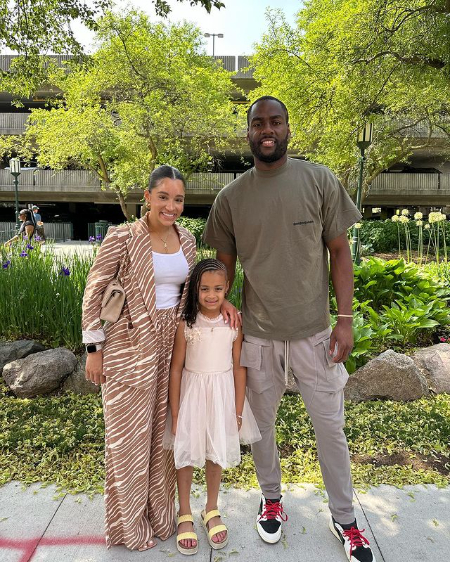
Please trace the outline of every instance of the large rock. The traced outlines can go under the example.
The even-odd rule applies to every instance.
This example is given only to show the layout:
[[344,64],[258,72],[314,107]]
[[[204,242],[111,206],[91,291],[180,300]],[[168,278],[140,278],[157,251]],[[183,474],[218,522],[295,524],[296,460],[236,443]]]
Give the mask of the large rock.
[[24,358],[31,354],[37,353],[45,350],[45,347],[33,340],[20,340],[12,342],[4,343],[0,344],[0,374],[6,364],[16,360]]
[[100,387],[85,379],[85,368],[87,353],[84,353],[78,361],[75,369],[64,382],[63,387],[63,391],[68,392],[72,392],[78,394],[86,394],[97,393],[100,391]]
[[436,345],[418,350],[412,357],[413,360],[426,378],[429,389],[435,393],[450,393],[450,345],[446,343],[441,343]]
[[388,399],[400,401],[415,400],[429,393],[426,379],[412,359],[406,355],[397,353],[392,350],[387,350],[369,362],[350,376],[344,391],[346,399],[357,402],[376,399]]
[[64,378],[74,370],[77,362],[76,356],[70,351],[64,348],[57,348],[29,355],[25,358],[14,361],[5,365],[3,372],[3,377],[6,383],[18,398],[29,398],[48,393],[59,388]]

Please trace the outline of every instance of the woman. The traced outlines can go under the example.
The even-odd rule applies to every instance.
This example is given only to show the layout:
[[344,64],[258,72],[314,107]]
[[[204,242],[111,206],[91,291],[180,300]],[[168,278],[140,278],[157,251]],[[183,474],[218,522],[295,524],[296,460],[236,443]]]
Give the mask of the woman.
[[[174,515],[175,473],[173,454],[163,449],[162,444],[167,411],[169,369],[175,333],[187,294],[187,281],[194,265],[196,249],[194,235],[174,223],[184,210],[185,182],[179,170],[167,165],[158,167],[151,175],[149,188],[144,193],[148,211],[143,218],[130,225],[111,227],[101,246],[88,277],[83,303],[83,342],[87,344],[86,378],[97,384],[101,383],[105,422],[105,453],[106,473],[105,490],[107,546],[122,544],[133,550],[145,550],[155,546],[154,535],[164,540],[175,532]],[[126,300],[119,320],[103,329],[100,318],[102,296],[108,283],[117,277],[125,291]],[[236,309],[232,308],[232,324],[236,323]]]
[[19,213],[19,220],[22,221],[18,234],[6,242],[5,241],[5,245],[11,245],[12,242],[26,236],[31,240],[34,234],[35,230],[35,223],[33,219],[31,211],[27,209],[22,209]]

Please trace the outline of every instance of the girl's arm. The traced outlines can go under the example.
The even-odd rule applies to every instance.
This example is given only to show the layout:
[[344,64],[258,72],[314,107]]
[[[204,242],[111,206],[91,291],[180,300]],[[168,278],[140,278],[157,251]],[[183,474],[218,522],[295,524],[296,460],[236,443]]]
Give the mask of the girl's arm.
[[246,368],[241,366],[240,365],[240,357],[243,338],[242,330],[239,326],[238,331],[238,335],[233,344],[233,368],[235,392],[235,398],[236,416],[238,428],[240,430],[242,423],[242,417],[245,397],[246,381]]
[[27,235],[29,240],[31,240],[32,236],[34,232],[34,226],[32,225],[26,225],[25,228],[26,235]]
[[172,432],[175,436],[177,425],[180,401],[180,394],[182,371],[184,366],[186,351],[186,341],[184,333],[185,321],[181,320],[176,333],[170,369],[169,388],[169,400],[172,418]]

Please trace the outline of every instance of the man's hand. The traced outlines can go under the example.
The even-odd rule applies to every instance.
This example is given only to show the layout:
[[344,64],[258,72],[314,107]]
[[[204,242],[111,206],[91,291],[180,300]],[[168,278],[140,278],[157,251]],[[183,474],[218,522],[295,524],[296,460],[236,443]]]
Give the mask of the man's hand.
[[347,360],[353,348],[353,339],[352,318],[339,318],[331,334],[329,353],[335,363],[344,362]]
[[93,353],[87,353],[86,365],[85,378],[90,381],[96,385],[106,382],[106,379],[103,374],[103,352],[100,350]]
[[224,319],[225,323],[230,323],[231,328],[235,329],[241,326],[242,322],[241,314],[228,300],[224,300],[221,307],[221,312]]

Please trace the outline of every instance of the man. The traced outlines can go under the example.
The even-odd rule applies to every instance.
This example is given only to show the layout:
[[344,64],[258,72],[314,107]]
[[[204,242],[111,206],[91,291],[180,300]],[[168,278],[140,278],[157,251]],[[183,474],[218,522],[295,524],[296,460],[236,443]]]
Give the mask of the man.
[[44,225],[42,221],[41,216],[39,213],[39,208],[37,205],[33,205],[32,210],[34,215],[34,219],[36,223],[36,233],[38,234],[42,241],[45,241],[45,236]]
[[[217,250],[217,258],[225,263],[232,286],[238,256],[244,271],[243,314],[244,339],[240,363],[247,368],[247,389],[249,402],[258,423],[263,440],[251,446],[262,495],[257,521],[257,530],[264,542],[275,543],[280,539],[282,522],[287,520],[281,501],[281,469],[275,439],[275,422],[278,406],[285,389],[285,379],[290,366],[314,426],[322,475],[328,493],[331,516],[330,529],[342,543],[349,559],[358,562],[374,562],[374,557],[366,539],[357,527],[352,501],[353,494],[348,447],[344,432],[343,391],[348,375],[343,365],[353,346],[352,323],[353,269],[346,231],[361,215],[339,182],[326,167],[286,157],[290,132],[287,109],[280,100],[266,95],[252,103],[247,114],[248,123],[247,138],[254,157],[254,167],[224,188],[215,199],[205,230],[204,241]],[[330,270],[338,306],[338,320],[332,332],[330,327],[328,293],[328,252],[330,257]]]

